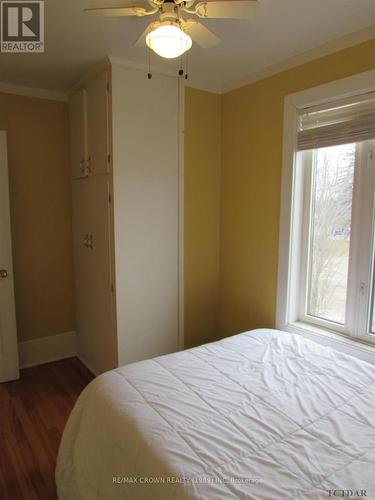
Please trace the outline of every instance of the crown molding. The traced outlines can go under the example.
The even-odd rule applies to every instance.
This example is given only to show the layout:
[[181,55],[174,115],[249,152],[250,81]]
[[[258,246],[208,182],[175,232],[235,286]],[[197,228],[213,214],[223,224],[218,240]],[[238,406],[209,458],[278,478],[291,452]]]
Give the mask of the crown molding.
[[5,93],[31,97],[51,100],[63,102],[67,102],[68,98],[65,93],[53,90],[24,86],[15,85],[11,83],[4,82],[0,82],[0,93]]
[[375,26],[372,25],[364,29],[349,34],[335,40],[330,41],[324,44],[302,53],[264,68],[260,70],[243,77],[227,82],[222,85],[222,93],[226,93],[239,88],[282,72],[292,68],[339,51],[361,43],[375,38]]
[[[247,75],[238,79],[222,83],[218,81],[209,80],[191,77],[184,82],[186,86],[218,94],[223,94],[266,78],[300,65],[375,38],[375,26],[372,25],[364,29],[344,36],[340,38],[326,43],[310,50],[274,64]],[[95,65],[80,79],[69,87],[66,92],[18,85],[0,81],[0,92],[31,97],[53,100],[63,102],[67,102],[70,95],[92,78],[110,65],[117,65],[132,69],[148,72],[148,68],[146,64],[132,61],[120,56],[110,55]],[[153,65],[153,73],[173,77],[177,77],[174,70]]]
[[109,55],[103,59],[99,61],[95,64],[87,71],[86,71],[80,79],[69,86],[66,91],[67,96],[69,97],[78,90],[84,86],[88,82],[96,76],[105,71],[111,64]]
[[[191,87],[201,90],[221,94],[221,84],[219,83],[197,78],[190,78],[189,76],[189,80],[184,80],[185,85]],[[134,62],[122,57],[110,55],[108,58],[110,64],[125,67],[129,69],[133,69],[141,71],[148,73],[148,66],[143,63]],[[161,75],[173,77],[178,78],[176,71],[157,65],[152,65],[152,73],[156,75]]]
[[222,86],[219,82],[206,81],[194,78],[189,78],[186,82],[185,84],[187,87],[191,87],[196,89],[205,91],[217,94],[222,94]]

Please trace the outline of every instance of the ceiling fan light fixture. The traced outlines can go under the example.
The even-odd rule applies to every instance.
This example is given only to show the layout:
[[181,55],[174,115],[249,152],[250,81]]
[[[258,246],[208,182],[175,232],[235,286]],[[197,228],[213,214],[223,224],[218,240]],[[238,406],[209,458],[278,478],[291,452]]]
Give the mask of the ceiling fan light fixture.
[[190,49],[192,45],[192,41],[189,35],[186,34],[180,27],[175,24],[167,23],[169,24],[164,24],[151,31],[146,38],[146,43],[148,47],[152,49],[155,53],[164,58],[170,59],[177,58]]

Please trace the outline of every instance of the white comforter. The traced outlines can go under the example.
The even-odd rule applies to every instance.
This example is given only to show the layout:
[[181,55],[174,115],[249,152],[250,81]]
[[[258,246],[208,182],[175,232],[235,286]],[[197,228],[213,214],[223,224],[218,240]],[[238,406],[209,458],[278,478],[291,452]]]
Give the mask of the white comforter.
[[58,492],[60,500],[163,499],[201,498],[206,499],[325,499],[342,493],[331,490],[353,490],[353,497],[365,489],[367,498],[375,498],[375,366],[326,348],[295,335],[272,330],[255,330],[204,346],[122,367],[98,377],[82,393],[68,421],[60,448],[56,473]]

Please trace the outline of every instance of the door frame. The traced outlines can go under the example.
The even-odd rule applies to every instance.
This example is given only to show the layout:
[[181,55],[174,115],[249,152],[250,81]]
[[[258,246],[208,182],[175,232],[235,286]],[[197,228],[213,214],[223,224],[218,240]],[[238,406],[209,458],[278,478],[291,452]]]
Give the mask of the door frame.
[[[0,213],[0,233],[2,236],[1,240],[4,246],[2,250],[4,261],[0,262],[0,266],[5,268],[9,275],[4,280],[0,278],[0,302],[3,306],[6,314],[0,317],[0,383],[19,378],[19,370],[18,347],[15,309],[14,282],[12,255],[11,226],[10,221],[9,187],[8,168],[7,145],[7,135],[5,131],[0,131],[0,190],[2,188],[0,199],[0,210],[3,214]],[[6,283],[6,287],[2,286]]]

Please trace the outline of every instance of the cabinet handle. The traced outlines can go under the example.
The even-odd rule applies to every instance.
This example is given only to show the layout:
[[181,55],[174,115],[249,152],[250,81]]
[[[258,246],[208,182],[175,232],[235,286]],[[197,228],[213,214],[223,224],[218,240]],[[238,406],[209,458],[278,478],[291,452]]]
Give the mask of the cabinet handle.
[[92,234],[86,234],[83,240],[83,245],[88,249],[94,250],[93,249],[94,247],[93,236]]
[[88,176],[91,172],[91,157],[88,157],[86,163],[86,175]]
[[92,251],[94,248],[93,235],[91,234],[89,235],[88,248],[90,248]]

